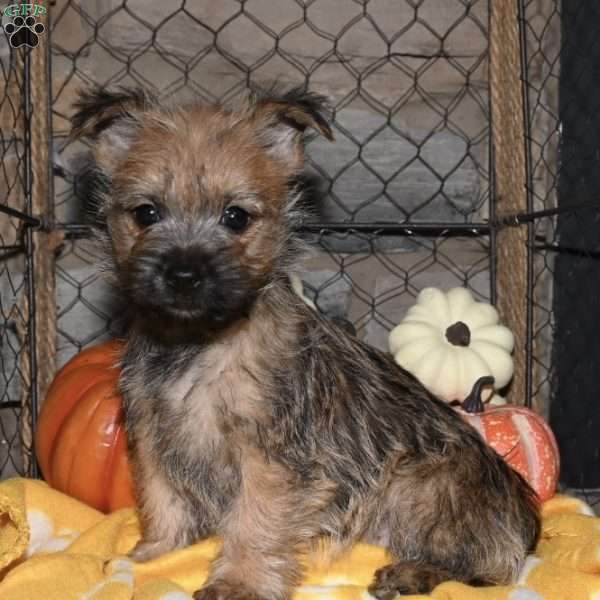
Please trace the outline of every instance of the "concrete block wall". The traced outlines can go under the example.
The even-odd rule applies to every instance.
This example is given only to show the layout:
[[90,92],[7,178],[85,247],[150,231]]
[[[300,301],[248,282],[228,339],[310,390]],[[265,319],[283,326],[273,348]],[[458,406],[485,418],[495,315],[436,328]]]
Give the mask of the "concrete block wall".
[[[78,3],[58,0],[53,35],[53,123],[56,146],[68,179],[56,179],[58,216],[64,220],[80,220],[81,212],[71,193],[78,155],[85,149],[79,144],[65,144],[70,108],[78,88],[90,84],[147,86],[165,98],[235,101],[250,85],[267,88],[275,82],[283,88],[307,82],[309,88],[328,97],[332,108],[335,144],[316,138],[308,144],[309,170],[320,196],[318,218],[322,221],[387,222],[461,222],[485,220],[489,212],[489,123],[487,85],[487,1],[465,4],[457,0],[419,4],[395,0],[372,0],[368,4],[321,0],[301,6],[293,0],[187,1],[182,9],[160,1],[82,0]],[[483,297],[489,296],[488,253],[485,241],[462,244],[457,240],[444,242],[438,253],[427,240],[401,237],[376,240],[354,235],[322,238],[302,274],[309,295],[317,289],[316,304],[330,316],[343,316],[355,322],[360,336],[381,348],[387,348],[387,331],[399,320],[422,286],[433,285],[444,287],[468,284]],[[75,352],[74,340],[87,341],[107,333],[104,307],[105,286],[95,281],[86,243],[68,244],[59,263],[58,293],[61,360]]]
[[[182,5],[154,0],[57,0],[53,5],[52,74],[56,215],[61,222],[82,221],[84,212],[72,193],[84,145],[67,142],[70,108],[77,90],[88,85],[144,85],[165,98],[235,101],[250,86],[268,87],[275,82],[283,88],[303,83],[330,99],[336,139],[334,146],[316,138],[308,145],[309,169],[321,196],[319,220],[358,222],[457,222],[480,221],[489,217],[490,184],[487,38],[488,0],[433,0],[417,3],[406,0],[317,0],[303,4],[292,0],[187,0]],[[362,235],[321,237],[300,274],[307,293],[327,315],[352,320],[361,338],[385,350],[389,329],[401,319],[421,288],[431,285],[444,288],[467,284],[481,300],[488,297],[490,256],[486,239],[375,238]],[[536,209],[554,205],[559,128],[557,124],[560,28],[557,0],[532,0],[526,3],[527,39],[532,51],[528,65],[533,185]],[[119,304],[113,289],[97,273],[98,253],[89,240],[68,240],[62,248],[57,267],[57,303],[59,314],[59,366],[83,346],[117,333]],[[536,257],[536,363],[541,395],[549,398],[548,372],[552,340],[552,263],[548,256]],[[23,262],[3,259],[0,275],[1,309],[21,303]],[[15,145],[4,154],[0,186],[3,201],[22,209],[24,200],[14,179],[23,150]],[[3,413],[0,425],[0,464],[15,472],[11,445],[18,434],[18,413]],[[1,351],[5,381],[0,382],[12,400],[20,397],[18,363],[5,335]],[[2,131],[14,128],[14,90],[5,89],[0,111]],[[0,226],[1,245],[13,244],[21,233],[15,220],[1,217]],[[0,35],[0,60],[5,69],[11,68],[7,41]],[[546,220],[537,233],[551,235],[551,220]],[[19,340],[11,332],[10,343],[18,348]]]

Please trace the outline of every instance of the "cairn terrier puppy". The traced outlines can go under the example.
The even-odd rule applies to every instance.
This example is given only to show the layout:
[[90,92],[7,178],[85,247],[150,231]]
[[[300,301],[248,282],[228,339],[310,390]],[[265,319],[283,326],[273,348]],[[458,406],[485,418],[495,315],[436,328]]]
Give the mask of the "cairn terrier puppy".
[[206,583],[193,597],[204,600],[286,600],[302,579],[303,559],[319,539],[340,551],[359,540],[386,546],[394,562],[376,573],[369,591],[377,598],[390,599],[399,593],[425,593],[447,578],[480,585],[513,583],[539,534],[539,522],[535,492],[451,409],[390,358],[340,329],[305,305],[292,290],[289,278],[299,256],[298,226],[304,218],[296,182],[303,165],[303,140],[306,129],[333,139],[320,97],[297,89],[280,96],[253,97],[238,109],[196,104],[164,107],[144,92],[94,90],[81,93],[74,112],[73,134],[90,140],[112,271],[134,314],[122,362],[122,389],[143,537],[130,556],[141,562],[216,534],[224,542]]

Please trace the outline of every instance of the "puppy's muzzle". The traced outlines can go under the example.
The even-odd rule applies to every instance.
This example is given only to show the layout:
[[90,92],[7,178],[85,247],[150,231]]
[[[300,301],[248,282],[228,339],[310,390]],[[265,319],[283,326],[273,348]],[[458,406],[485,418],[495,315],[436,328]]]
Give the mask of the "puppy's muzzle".
[[185,295],[191,294],[196,295],[201,292],[204,284],[216,275],[213,263],[214,258],[198,248],[176,248],[163,255],[161,274],[167,289],[173,293]]
[[173,291],[179,293],[188,293],[192,292],[198,288],[206,276],[205,270],[201,265],[189,264],[169,264],[165,270],[164,276],[167,286]]

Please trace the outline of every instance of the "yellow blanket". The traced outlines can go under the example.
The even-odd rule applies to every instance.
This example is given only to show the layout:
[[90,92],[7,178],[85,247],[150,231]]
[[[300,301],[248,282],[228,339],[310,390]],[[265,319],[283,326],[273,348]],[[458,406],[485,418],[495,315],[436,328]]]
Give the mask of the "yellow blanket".
[[[202,586],[212,559],[218,549],[218,540],[211,539],[144,564],[134,564],[124,556],[140,538],[139,525],[134,510],[126,509],[104,515],[34,480],[12,479],[0,483],[0,600],[7,600],[189,600],[192,591]],[[530,556],[518,584],[506,587],[474,588],[454,582],[447,582],[437,587],[429,597],[438,600],[600,600],[600,518],[593,517],[589,508],[580,500],[558,496],[544,505],[542,538],[534,556]],[[302,586],[296,590],[295,600],[366,600],[371,597],[365,592],[375,570],[388,562],[385,552],[380,548],[359,544],[345,557],[327,568],[311,567]],[[405,596],[414,600],[427,596]]]

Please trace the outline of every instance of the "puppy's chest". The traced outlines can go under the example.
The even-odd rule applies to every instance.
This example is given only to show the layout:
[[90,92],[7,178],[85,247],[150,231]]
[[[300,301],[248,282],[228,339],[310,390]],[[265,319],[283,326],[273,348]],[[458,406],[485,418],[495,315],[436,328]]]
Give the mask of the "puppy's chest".
[[213,461],[232,461],[241,440],[235,433],[241,423],[253,422],[260,418],[260,391],[256,383],[256,377],[240,349],[231,344],[224,344],[201,352],[174,371],[170,376],[153,378],[150,371],[140,373],[140,380],[144,381],[144,398],[133,398],[134,410],[139,416],[133,425],[136,429],[147,428],[151,443],[159,458],[173,462],[186,469],[208,458]]

